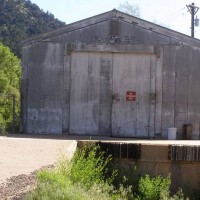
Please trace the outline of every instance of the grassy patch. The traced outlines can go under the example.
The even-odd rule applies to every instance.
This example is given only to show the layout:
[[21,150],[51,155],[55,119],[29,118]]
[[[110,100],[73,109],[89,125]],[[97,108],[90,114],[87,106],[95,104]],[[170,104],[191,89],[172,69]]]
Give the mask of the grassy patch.
[[110,168],[111,156],[106,156],[105,152],[101,152],[100,147],[93,144],[91,144],[77,150],[73,158],[70,162],[63,157],[54,170],[43,170],[37,174],[38,183],[37,188],[30,192],[26,197],[27,200],[91,200],[130,200],[134,199],[141,200],[176,200],[180,199],[185,200],[181,189],[177,194],[172,197],[170,195],[170,189],[171,181],[169,176],[165,178],[160,176],[154,177],[146,176],[138,178],[134,174],[129,176],[129,180],[126,176],[122,176],[122,172]]

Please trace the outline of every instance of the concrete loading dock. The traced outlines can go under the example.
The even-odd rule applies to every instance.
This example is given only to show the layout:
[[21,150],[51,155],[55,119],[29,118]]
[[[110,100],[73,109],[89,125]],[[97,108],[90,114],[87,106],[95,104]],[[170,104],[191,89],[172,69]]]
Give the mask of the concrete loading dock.
[[[200,190],[200,141],[180,141],[176,140],[172,141],[166,140],[138,140],[103,137],[63,135],[35,135],[26,134],[22,135],[18,135],[0,136],[0,154],[1,160],[0,164],[1,168],[0,175],[0,191],[7,178],[15,177],[23,174],[27,175],[36,170],[47,165],[53,165],[57,162],[59,158],[65,155],[70,159],[72,157],[77,145],[79,146],[86,142],[98,142],[104,149],[109,148],[109,154],[112,154],[117,165],[121,165],[125,171],[136,169],[135,173],[142,175],[146,174],[167,176],[170,172],[171,176],[173,189],[177,189],[177,187],[182,186],[187,187],[191,189]],[[17,184],[22,185],[21,181]]]
[[184,123],[193,125],[191,139],[199,139],[200,121],[200,69],[200,41],[168,29],[134,17],[118,11],[114,10],[66,26],[62,28],[24,41],[23,46],[22,104],[21,131],[25,133],[70,134],[108,136],[121,137],[152,138],[159,134],[166,139],[166,130],[170,127],[177,127],[180,135],[182,135]]
[[156,176],[160,175],[164,177],[170,175],[172,182],[172,191],[176,191],[180,187],[187,191],[192,190],[200,191],[200,143],[197,141],[180,141],[142,140],[121,139],[113,138],[101,138],[93,137],[93,139],[88,140],[86,137],[81,139],[81,137],[77,137],[77,146],[80,147],[86,143],[95,142],[100,145],[101,149],[106,151],[110,155],[114,158],[115,165],[121,166],[124,172],[129,171],[139,176],[148,174],[152,176]]

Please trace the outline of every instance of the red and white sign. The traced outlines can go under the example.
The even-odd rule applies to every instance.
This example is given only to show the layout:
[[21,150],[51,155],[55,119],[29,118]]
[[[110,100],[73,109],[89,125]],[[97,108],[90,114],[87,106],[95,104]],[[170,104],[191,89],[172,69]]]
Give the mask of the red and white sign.
[[136,92],[134,91],[126,91],[126,101],[136,101]]

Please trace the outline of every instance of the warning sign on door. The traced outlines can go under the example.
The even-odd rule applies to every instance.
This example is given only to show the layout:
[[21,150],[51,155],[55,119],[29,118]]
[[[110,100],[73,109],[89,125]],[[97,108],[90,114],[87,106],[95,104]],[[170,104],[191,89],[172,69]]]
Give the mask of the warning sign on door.
[[136,92],[134,91],[127,91],[126,94],[126,101],[136,101]]

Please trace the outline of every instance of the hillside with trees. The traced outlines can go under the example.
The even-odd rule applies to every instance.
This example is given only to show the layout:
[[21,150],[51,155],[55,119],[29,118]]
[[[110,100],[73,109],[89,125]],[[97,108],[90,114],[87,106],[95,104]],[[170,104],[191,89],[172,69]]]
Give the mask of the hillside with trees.
[[45,12],[39,8],[36,4],[33,3],[29,0],[0,0],[0,42],[9,47],[16,56],[21,57],[21,41],[29,37],[55,29],[61,27],[65,25],[65,23],[58,20],[54,18],[54,15],[48,12]]

